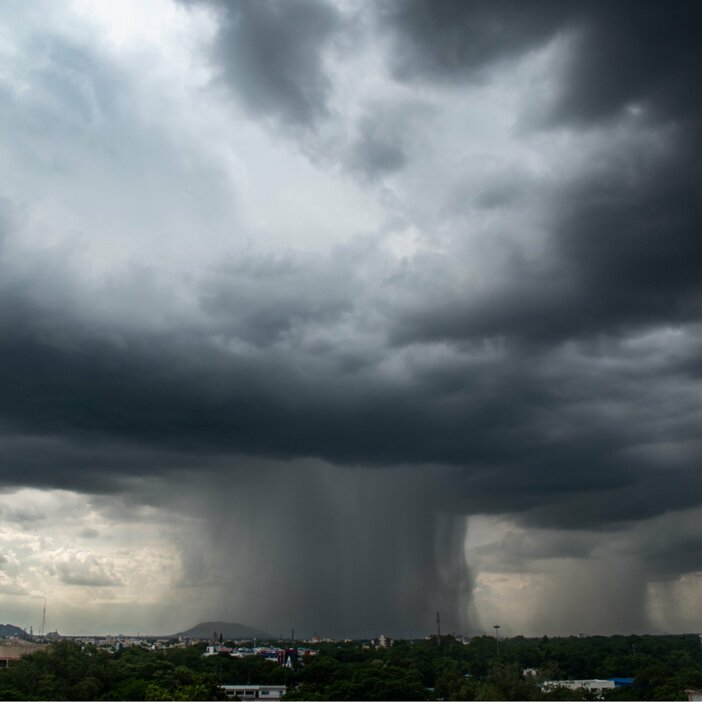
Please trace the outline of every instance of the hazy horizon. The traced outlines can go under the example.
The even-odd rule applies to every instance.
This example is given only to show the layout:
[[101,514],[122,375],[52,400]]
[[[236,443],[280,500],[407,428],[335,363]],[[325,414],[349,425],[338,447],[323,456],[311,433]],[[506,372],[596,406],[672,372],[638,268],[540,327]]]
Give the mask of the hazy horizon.
[[[351,637],[342,635],[334,636],[314,630],[295,630],[293,639],[291,631],[262,631],[257,627],[244,622],[219,620],[196,622],[172,631],[160,631],[120,630],[117,622],[111,630],[90,630],[61,632],[47,629],[44,635],[58,633],[61,637],[70,639],[88,637],[102,638],[115,637],[151,639],[177,637],[208,624],[241,626],[257,632],[252,636],[224,635],[222,640],[294,641],[300,643],[316,639],[320,641],[329,640],[339,641],[348,640],[360,641],[377,639],[382,634],[393,640],[424,640],[436,636],[436,619],[432,622],[435,628],[428,626],[426,630],[403,635],[391,636],[384,630],[368,632]],[[564,631],[557,633],[510,631],[507,625],[500,625],[499,640],[519,638],[540,639],[545,636],[549,638],[576,638],[631,636],[702,636],[698,631],[613,631],[605,634],[595,631],[589,633],[572,631]],[[479,631],[475,630],[470,633],[453,631],[441,631],[441,636],[468,637],[466,638],[483,637],[495,638],[494,624]],[[215,627],[205,636],[196,636],[193,638],[211,639],[213,633],[222,633]],[[30,634],[30,627],[20,627],[25,633]],[[41,638],[35,629],[33,633],[36,638]]]
[[702,392],[700,131],[700,5],[602,1],[292,0],[8,1],[0,4],[0,150],[0,608],[6,621],[37,630],[47,598],[46,631],[176,631],[186,623],[220,619],[274,632],[309,631],[332,637],[431,633],[439,610],[445,632],[527,634],[693,632],[702,614]]

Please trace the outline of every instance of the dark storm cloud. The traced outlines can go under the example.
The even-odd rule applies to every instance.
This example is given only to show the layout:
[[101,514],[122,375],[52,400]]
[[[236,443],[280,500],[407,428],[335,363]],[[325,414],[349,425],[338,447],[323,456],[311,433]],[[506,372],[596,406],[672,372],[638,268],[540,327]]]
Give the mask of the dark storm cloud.
[[[459,83],[467,72],[522,53],[559,31],[577,35],[566,70],[557,80],[557,100],[541,128],[575,124],[595,127],[616,116],[627,121],[627,108],[633,111],[623,129],[649,130],[651,138],[629,145],[622,134],[612,137],[611,148],[570,182],[555,188],[547,207],[551,208],[548,256],[538,261],[516,254],[503,277],[495,279],[488,290],[459,299],[444,299],[437,305],[420,301],[396,330],[397,340],[486,337],[514,337],[547,344],[657,324],[690,322],[699,318],[702,289],[696,263],[702,253],[698,232],[702,221],[702,203],[699,192],[701,143],[698,137],[702,103],[693,89],[701,62],[695,40],[702,21],[697,4],[676,3],[669,12],[652,5],[636,3],[398,3],[396,28],[407,51],[406,64]],[[496,183],[497,204],[521,190],[507,178],[503,188]],[[453,46],[451,37],[465,38],[463,53]],[[473,32],[486,43],[468,41]]]
[[677,2],[664,9],[655,3],[641,3],[634,0],[612,3],[602,1],[565,3],[549,0],[486,2],[445,0],[405,0],[385,6],[382,13],[386,29],[396,34],[398,50],[394,56],[396,72],[404,80],[442,80],[458,82],[479,77],[482,70],[542,47],[558,35],[569,35],[574,41],[573,53],[563,74],[553,78],[560,83],[553,119],[596,121],[610,116],[628,105],[645,106],[669,117],[699,111],[700,100],[695,90],[690,90],[690,79],[699,74],[701,58],[697,49],[700,18],[699,5],[694,2]]
[[560,99],[557,103],[554,118],[589,122],[608,118],[623,108],[636,105],[652,111],[656,117],[675,120],[698,119],[702,102],[696,91],[690,89],[690,80],[701,71],[702,61],[698,49],[699,29],[702,18],[699,5],[694,2],[677,2],[663,8],[655,3],[642,3],[631,1],[616,3],[599,2],[583,4],[574,14],[580,34],[576,41],[575,54],[565,76]]
[[499,61],[516,58],[560,33],[574,37],[569,60],[561,76],[554,76],[557,96],[549,114],[543,113],[542,128],[566,124],[593,125],[634,109],[640,124],[660,134],[659,140],[631,147],[615,142],[603,161],[556,191],[549,258],[539,262],[516,256],[503,280],[496,280],[490,290],[458,300],[444,299],[437,305],[419,302],[396,329],[397,340],[513,337],[546,344],[666,323],[682,324],[699,319],[702,290],[696,262],[702,253],[698,232],[702,221],[702,204],[697,184],[700,178],[700,100],[693,86],[700,71],[700,55],[696,48],[702,18],[696,3],[677,3],[664,11],[659,6],[637,3],[499,3],[407,2],[394,5],[389,20],[403,49],[398,58],[398,71],[405,81],[422,77],[459,83]]
[[462,300],[443,299],[439,308],[421,303],[395,329],[398,340],[507,336],[548,344],[574,338],[584,338],[603,333],[617,333],[658,324],[682,324],[697,321],[702,309],[702,284],[696,262],[702,254],[702,246],[698,234],[702,218],[702,202],[696,185],[700,177],[699,144],[682,134],[667,153],[656,157],[649,154],[634,154],[579,178],[577,182],[557,190],[549,260],[537,262],[518,257],[511,263],[504,280],[496,280],[490,290]]
[[[702,218],[702,203],[696,187],[700,174],[697,144],[683,137],[668,153],[656,159],[643,154],[612,165],[559,190],[549,260],[538,262],[516,257],[503,280],[495,280],[491,289],[466,300],[443,300],[439,309],[431,305],[410,312],[396,330],[398,340],[508,336],[547,344],[571,338],[585,338],[602,333],[616,333],[657,324],[683,324],[698,320],[701,311],[702,287],[696,263],[702,253],[698,232]],[[637,173],[632,183],[626,174]]]
[[476,1],[463,2],[452,0],[406,0],[382,6],[381,22],[399,38],[393,61],[397,76],[406,80],[458,80],[478,78],[482,70],[501,60],[518,57],[525,52],[548,41],[572,12],[572,4],[550,1],[485,3]]
[[638,542],[631,550],[643,556],[648,564],[650,569],[658,579],[675,579],[684,574],[692,572],[698,572],[702,570],[702,537],[698,534],[673,532],[668,530],[662,530],[662,532],[653,537],[650,542]]
[[[126,440],[202,451],[222,449],[282,456],[311,455],[348,462],[463,461],[470,446],[482,453],[489,452],[490,437],[464,435],[459,428],[469,421],[481,423],[491,418],[499,419],[497,433],[520,410],[505,404],[500,392],[492,399],[493,389],[482,387],[499,383],[494,375],[484,384],[478,377],[485,369],[466,369],[459,387],[453,384],[459,379],[441,374],[419,375],[410,385],[397,387],[364,368],[349,367],[346,358],[323,357],[314,363],[285,352],[231,353],[183,335],[134,339],[122,335],[120,344],[105,343],[100,335],[64,328],[10,339],[6,336],[0,350],[4,391],[0,409],[7,427],[16,431],[122,437]],[[249,334],[258,339],[269,333],[269,319],[261,319],[262,330]],[[441,404],[447,395],[453,398],[444,408]]]
[[218,465],[216,457],[208,462],[183,453],[146,448],[126,441],[113,442],[107,437],[88,434],[74,435],[57,425],[49,429],[40,428],[28,433],[15,433],[5,425],[0,444],[3,456],[1,472],[3,486],[26,486],[109,494],[114,495],[139,487],[143,479],[156,475],[185,473],[202,467],[203,463]]
[[[499,214],[531,200],[544,211],[543,256],[532,256],[519,242],[481,288],[462,284],[473,252],[458,246],[439,256],[420,252],[398,263],[376,246],[356,242],[319,257],[241,255],[202,272],[190,313],[143,328],[124,310],[163,305],[148,298],[148,267],[143,288],[100,287],[91,299],[51,255],[42,267],[0,255],[0,483],[69,489],[112,496],[132,491],[163,505],[167,497],[148,495],[144,481],[154,477],[200,481],[217,530],[235,503],[242,522],[240,552],[259,524],[273,551],[250,555],[253,572],[270,572],[277,583],[289,567],[290,599],[276,604],[275,625],[291,610],[309,622],[321,610],[325,624],[343,634],[368,606],[363,628],[384,617],[401,633],[403,609],[417,613],[410,625],[421,631],[423,612],[441,603],[457,612],[471,580],[461,569],[461,524],[442,527],[436,514],[510,514],[525,527],[600,533],[701,504],[699,379],[700,247],[698,58],[691,47],[698,25],[695,6],[548,2],[407,2],[378,6],[379,30],[394,37],[393,78],[409,87],[429,81],[440,90],[458,90],[559,37],[568,48],[551,104],[516,119],[521,130],[569,130],[576,138],[619,124],[598,152],[564,182],[539,187],[527,173],[504,169],[474,186],[448,193],[436,229],[448,224],[460,230],[473,208]],[[223,80],[250,113],[295,128],[313,127],[330,114],[331,80],[324,57],[342,28],[339,9],[318,0],[213,2],[219,23],[212,55]],[[406,168],[416,141],[411,118],[384,104],[355,114],[343,164],[370,182]],[[656,578],[696,563],[697,537],[671,534],[654,547],[638,550]],[[574,543],[505,544],[516,562],[590,555],[592,541],[580,535]],[[261,493],[296,526],[308,550],[289,549],[289,531],[256,521]],[[104,564],[75,562],[56,571],[66,584],[110,585]],[[347,502],[357,472],[370,469],[393,474]],[[125,294],[123,315],[91,311],[91,303]],[[431,476],[403,492],[392,482],[425,470]],[[341,573],[350,606],[339,614],[334,586]],[[639,615],[645,578],[638,582],[627,624]],[[74,108],[75,123],[90,124],[89,99]],[[86,97],[70,70],[62,94]],[[83,71],[83,58],[70,52],[53,58]],[[201,553],[190,568],[199,577],[207,556]],[[212,552],[224,563],[231,547],[228,542]],[[377,573],[389,586],[374,599]],[[646,135],[639,142],[623,138],[628,130]],[[260,582],[239,585],[253,597]],[[503,225],[520,232],[517,214]],[[204,484],[228,487],[214,496]],[[311,588],[309,573],[324,569]],[[354,576],[358,561],[368,567]]]
[[[410,266],[397,280],[388,271],[377,292],[363,296],[368,281],[354,278],[363,261],[355,251],[344,265],[343,254],[320,262],[251,258],[218,268],[202,286],[201,319],[177,330],[146,333],[106,327],[42,305],[21,285],[3,287],[0,416],[17,452],[13,463],[7,460],[4,480],[108,490],[107,474],[139,472],[140,449],[160,454],[148,463],[151,473],[173,469],[174,454],[215,456],[231,453],[283,458],[314,457],[345,465],[448,464],[466,468],[454,509],[521,512],[529,522],[583,528],[601,523],[646,518],[669,505],[677,508],[697,503],[694,475],[685,472],[666,485],[662,466],[642,478],[628,450],[653,428],[663,440],[689,439],[690,426],[660,427],[660,415],[640,416],[636,409],[656,392],[666,394],[666,379],[676,372],[664,364],[625,383],[618,369],[592,378],[584,364],[558,353],[563,343],[696,318],[698,311],[697,243],[696,144],[684,124],[663,154],[633,155],[585,174],[556,191],[551,258],[538,268],[517,259],[508,277],[480,296],[458,301],[442,295],[398,312],[392,301],[415,272]],[[328,88],[320,52],[338,27],[337,10],[317,2],[282,4],[259,2],[219,7],[221,26],[217,41],[236,87],[254,109],[307,123],[323,111]],[[471,67],[481,68],[544,43],[557,31],[595,32],[604,25],[604,5],[595,4],[585,21],[584,10],[558,3],[502,4],[400,3],[383,13],[407,46],[399,58],[421,72],[445,72],[448,79],[459,82]],[[403,163],[402,139],[392,132],[393,120],[373,122],[369,116],[362,129],[358,155],[367,171],[392,170]],[[497,181],[485,191],[489,208],[525,195],[513,181],[502,192]],[[58,440],[52,461],[32,461],[31,441]],[[436,341],[460,342],[450,363],[432,360]],[[628,413],[627,423],[601,421],[600,411],[614,403]],[[121,469],[115,470],[100,447],[125,446]],[[383,371],[383,363],[395,353],[404,373],[400,382]],[[480,355],[484,339],[495,339],[497,353]],[[375,333],[375,346],[363,347],[356,338]],[[484,40],[473,46],[467,39],[477,32]],[[397,346],[382,346],[386,330]],[[576,71],[580,54],[575,53],[569,70]],[[662,67],[674,71],[669,53]],[[623,361],[627,353],[613,349],[614,357]],[[665,505],[647,496],[665,495]]]
[[326,113],[331,84],[324,67],[324,52],[340,27],[340,14],[332,4],[318,0],[298,0],[282,3],[265,0],[248,0],[236,3],[221,2],[217,0],[202,0],[216,9],[220,20],[213,56],[216,63],[222,70],[222,80],[253,113],[278,119],[295,127],[311,127],[317,118]]
[[[242,338],[216,322],[212,335],[231,340],[233,347],[207,340],[195,333],[133,336],[123,331],[118,337],[53,319],[50,335],[35,310],[35,316],[5,327],[0,352],[0,380],[3,386],[0,413],[6,431],[2,481],[105,492],[122,490],[129,477],[201,468],[228,470],[226,456],[247,455],[286,459],[309,456],[347,465],[448,464],[461,467],[443,505],[455,511],[520,514],[524,523],[582,529],[608,523],[631,521],[699,503],[700,485],[696,472],[687,468],[700,454],[690,446],[683,464],[672,466],[648,450],[647,470],[640,472],[642,457],[625,453],[649,435],[680,442],[694,434],[697,415],[693,400],[688,425],[674,417],[668,428],[658,408],[665,412],[667,367],[593,372],[587,364],[597,365],[598,354],[579,360],[545,353],[431,363],[428,348],[405,358],[407,379],[400,384],[378,371],[378,359],[365,355],[365,362],[349,365],[346,356],[325,345],[304,353],[294,346],[276,347],[267,316],[246,319]],[[296,324],[318,318],[319,308],[312,304],[303,312],[295,311]],[[266,342],[252,353],[236,346],[246,339]],[[608,419],[612,405],[627,413],[627,423]],[[267,269],[273,286],[278,268]],[[600,359],[617,358],[610,348]]]

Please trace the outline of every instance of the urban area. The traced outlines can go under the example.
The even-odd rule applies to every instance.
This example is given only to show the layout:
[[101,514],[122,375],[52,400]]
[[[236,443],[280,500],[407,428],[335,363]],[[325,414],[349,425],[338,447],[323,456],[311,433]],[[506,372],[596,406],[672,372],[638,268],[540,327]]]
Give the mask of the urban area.
[[496,625],[494,635],[464,636],[433,633],[420,640],[393,640],[383,635],[367,640],[295,639],[294,630],[288,640],[229,639],[225,625],[203,636],[204,624],[194,628],[190,634],[167,637],[127,636],[62,636],[57,632],[36,636],[10,624],[0,627],[0,700],[572,700],[702,700],[702,635],[674,635],[501,637]]

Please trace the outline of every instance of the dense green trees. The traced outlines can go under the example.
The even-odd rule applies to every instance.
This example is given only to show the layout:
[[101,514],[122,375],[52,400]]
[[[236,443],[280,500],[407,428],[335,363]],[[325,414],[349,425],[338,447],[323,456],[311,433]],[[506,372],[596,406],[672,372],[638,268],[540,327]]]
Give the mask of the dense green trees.
[[82,646],[74,642],[60,641],[43,650],[27,656],[0,673],[0,699],[45,700],[136,700],[153,699],[210,700],[223,698],[216,675],[212,672],[197,670],[201,667],[201,651],[172,649],[163,653],[153,653],[140,648],[131,648],[112,654],[90,646]]
[[403,668],[379,659],[330,666],[328,658],[324,656],[310,662],[300,671],[298,678],[300,685],[288,692],[285,699],[304,700],[328,699],[339,700],[426,700],[427,693],[419,672],[414,668]]
[[[495,700],[582,699],[585,695],[564,689],[543,693],[538,683],[546,679],[636,677],[635,685],[606,692],[606,700],[685,700],[685,688],[702,688],[702,648],[696,635],[684,636],[630,636],[535,639],[517,637],[500,641],[499,650],[493,637],[475,637],[467,646],[451,637],[416,641],[397,641],[391,648],[379,649],[358,643],[321,644],[318,655],[293,671],[256,657],[237,659],[224,655],[203,658],[204,645],[150,652],[137,646],[113,653],[63,640],[0,671],[0,700],[203,700],[224,699],[219,683],[258,684],[287,684],[289,700],[395,700],[446,699]],[[526,667],[537,671],[535,676],[522,674]]]
[[[544,693],[539,684],[544,680],[622,677],[636,677],[634,687],[621,687],[607,692],[606,697],[613,700],[686,699],[685,688],[702,686],[702,651],[698,637],[692,636],[637,636],[544,638],[536,639],[517,637],[501,641],[498,647],[493,636],[476,637],[467,646],[450,637],[444,637],[439,646],[436,639],[421,641],[399,641],[389,649],[365,649],[355,644],[328,644],[320,647],[320,656],[297,674],[296,679],[302,685],[289,693],[289,699],[416,699],[420,693],[416,677],[407,676],[407,671],[418,674],[425,699],[524,700],[551,699],[582,699],[594,695],[562,688]],[[522,675],[526,668],[536,669],[536,676]]]

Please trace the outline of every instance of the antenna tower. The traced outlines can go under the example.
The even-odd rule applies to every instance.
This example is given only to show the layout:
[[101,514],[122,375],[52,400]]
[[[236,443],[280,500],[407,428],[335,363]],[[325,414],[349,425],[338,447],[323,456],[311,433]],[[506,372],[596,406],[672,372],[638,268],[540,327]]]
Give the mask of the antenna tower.
[[46,605],[47,601],[45,597],[45,599],[43,609],[40,636],[44,636],[45,625],[46,613]]

